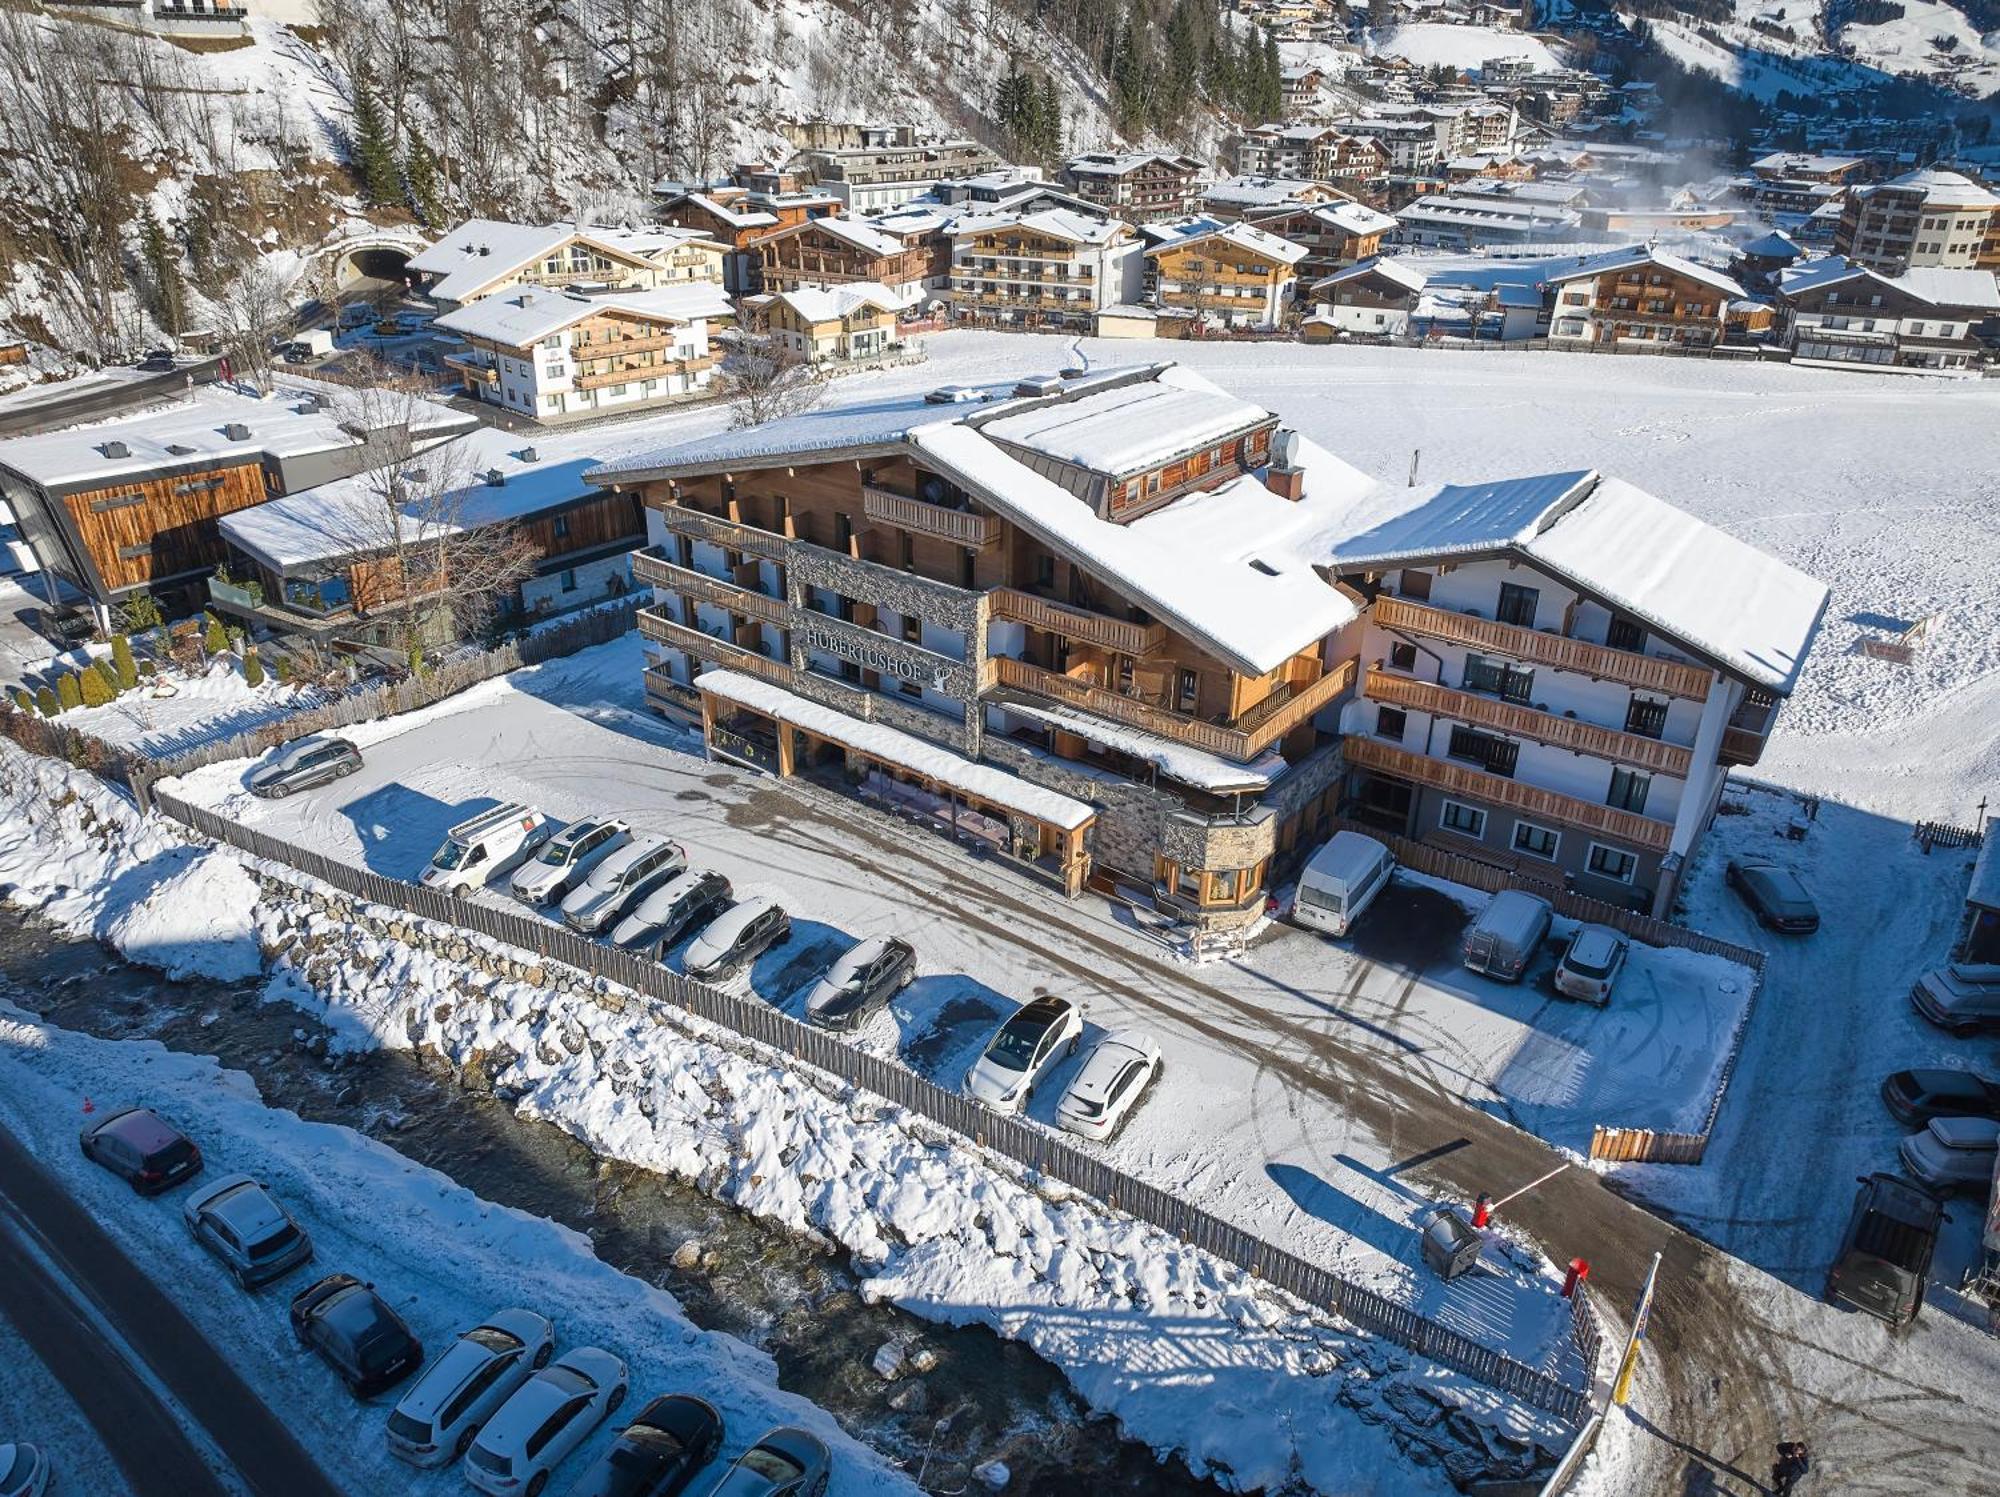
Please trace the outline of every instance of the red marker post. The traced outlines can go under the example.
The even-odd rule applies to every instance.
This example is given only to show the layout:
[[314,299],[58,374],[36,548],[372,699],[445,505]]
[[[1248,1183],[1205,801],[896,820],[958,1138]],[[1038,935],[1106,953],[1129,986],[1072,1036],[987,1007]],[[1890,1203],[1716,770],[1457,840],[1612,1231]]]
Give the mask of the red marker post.
[[1571,1298],[1579,1286],[1587,1280],[1590,1270],[1590,1265],[1587,1259],[1577,1257],[1570,1261],[1562,1291],[1562,1297],[1567,1300]]

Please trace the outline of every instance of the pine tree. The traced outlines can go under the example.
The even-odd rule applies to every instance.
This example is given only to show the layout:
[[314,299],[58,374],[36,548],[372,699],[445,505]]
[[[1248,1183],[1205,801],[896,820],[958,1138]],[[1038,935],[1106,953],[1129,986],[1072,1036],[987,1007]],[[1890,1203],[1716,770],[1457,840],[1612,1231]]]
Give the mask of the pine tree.
[[150,308],[163,330],[178,341],[186,324],[186,287],[178,249],[149,205],[139,216],[140,252],[146,279],[151,289]]
[[24,687],[16,687],[12,693],[12,700],[16,708],[22,713],[31,714],[36,710],[36,704],[34,696]]
[[92,667],[81,672],[79,691],[82,705],[89,707],[100,707],[106,705],[113,699],[113,695],[106,683],[102,673]]
[[428,227],[442,230],[447,214],[440,187],[437,159],[425,138],[413,128],[409,128],[404,170],[411,206]]
[[1064,155],[1064,128],[1062,99],[1060,89],[1052,77],[1044,75],[1040,83],[1038,106],[1036,113],[1034,145],[1043,159],[1053,161]]
[[264,684],[265,674],[258,651],[252,647],[246,655],[244,665],[244,679],[247,685],[254,688]]
[[64,674],[58,679],[56,695],[64,711],[75,709],[82,705],[83,699],[81,685],[77,676],[72,671]]
[[211,613],[206,616],[206,625],[203,638],[204,650],[212,658],[228,651],[229,643],[227,632],[220,618]]
[[292,677],[292,670],[289,657],[281,653],[274,661],[274,670],[277,681],[282,685],[290,685]]
[[132,651],[129,636],[122,632],[113,637],[112,659],[121,690],[131,690],[138,685],[138,672]]
[[101,678],[110,699],[115,700],[120,694],[122,689],[112,663],[108,660],[100,659],[92,663],[90,670]]
[[357,73],[354,82],[354,92],[351,164],[359,177],[366,197],[373,203],[384,204],[400,201],[402,185],[390,137],[390,131],[366,69]]
[[427,674],[427,667],[421,646],[412,645],[408,651],[410,673],[414,676],[421,677]]
[[43,717],[52,719],[57,716],[61,709],[56,691],[43,684],[36,692],[36,704]]

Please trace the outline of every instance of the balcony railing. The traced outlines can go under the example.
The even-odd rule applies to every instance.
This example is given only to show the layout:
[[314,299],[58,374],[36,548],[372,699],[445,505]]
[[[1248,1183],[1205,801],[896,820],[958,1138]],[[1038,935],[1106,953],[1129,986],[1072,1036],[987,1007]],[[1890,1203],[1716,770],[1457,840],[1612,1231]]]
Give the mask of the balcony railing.
[[1579,826],[1630,845],[1664,852],[1669,845],[1672,829],[1668,823],[1481,771],[1453,762],[1414,753],[1374,739],[1351,736],[1343,742],[1347,763],[1573,826]]
[[581,390],[651,379],[658,379],[677,374],[689,375],[711,366],[714,361],[709,357],[650,361],[599,372],[579,373],[572,379],[573,387]]
[[787,558],[788,538],[773,532],[708,514],[668,501],[659,501],[651,505],[669,531],[722,547],[781,562]]
[[805,696],[832,703],[855,717],[872,721],[874,714],[872,693],[816,673],[796,671],[790,664],[676,622],[651,607],[637,613],[641,637],[683,652],[699,660],[757,676]]
[[651,549],[634,554],[633,567],[635,577],[642,583],[673,590],[685,597],[698,600],[781,628],[789,625],[789,609],[786,601],[674,563]]
[[571,345],[571,356],[580,361],[608,358],[657,350],[674,346],[678,337],[677,333],[669,332],[649,336],[625,338],[611,337],[577,341]]
[[1545,712],[1483,695],[1407,678],[1371,665],[1363,692],[1368,698],[1464,721],[1547,744],[1649,769],[1685,780],[1689,773],[1692,755],[1686,747]]
[[1382,628],[1405,630],[1454,643],[1483,648],[1514,658],[1693,700],[1705,700],[1710,689],[1711,673],[1695,666],[1440,609],[1385,595],[1375,599],[1372,616]]
[[999,588],[992,593],[992,617],[1023,624],[1126,655],[1144,656],[1159,648],[1167,639],[1167,628],[1158,622],[1142,625],[1040,597],[1011,588]]
[[864,514],[869,520],[971,547],[983,548],[997,542],[1002,532],[1002,522],[995,517],[970,511],[950,509],[872,485],[863,485]]

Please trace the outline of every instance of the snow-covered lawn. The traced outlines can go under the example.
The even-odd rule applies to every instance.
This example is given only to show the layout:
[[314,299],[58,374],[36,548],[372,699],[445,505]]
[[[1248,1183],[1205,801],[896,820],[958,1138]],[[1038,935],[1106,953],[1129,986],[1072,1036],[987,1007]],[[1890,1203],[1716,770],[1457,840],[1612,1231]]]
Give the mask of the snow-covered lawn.
[[[315,699],[308,689],[279,683],[273,674],[254,687],[245,678],[241,663],[232,656],[212,661],[200,676],[184,676],[167,663],[156,678],[142,678],[138,686],[104,706],[75,708],[60,715],[61,725],[156,759],[169,758],[214,739],[249,731],[310,705]],[[50,679],[110,654],[108,646],[82,646],[22,668],[23,677],[32,680]]]

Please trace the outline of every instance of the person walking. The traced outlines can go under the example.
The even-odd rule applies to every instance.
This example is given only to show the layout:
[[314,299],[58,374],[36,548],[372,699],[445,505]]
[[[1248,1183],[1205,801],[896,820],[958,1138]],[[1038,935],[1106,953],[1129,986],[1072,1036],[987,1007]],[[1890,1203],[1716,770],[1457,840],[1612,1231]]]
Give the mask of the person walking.
[[1799,1482],[1810,1470],[1807,1446],[1803,1441],[1783,1441],[1778,1444],[1772,1470],[1772,1488],[1778,1497],[1789,1497]]

